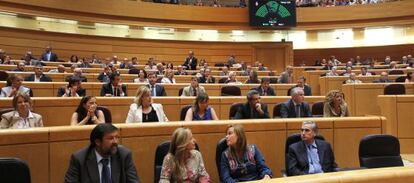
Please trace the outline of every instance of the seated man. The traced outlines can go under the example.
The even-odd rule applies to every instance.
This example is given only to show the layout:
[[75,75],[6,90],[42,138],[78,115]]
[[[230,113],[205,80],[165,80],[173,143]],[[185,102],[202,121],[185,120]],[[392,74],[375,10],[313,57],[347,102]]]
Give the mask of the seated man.
[[323,140],[315,139],[315,137],[318,133],[318,127],[316,123],[312,121],[306,121],[302,123],[301,131],[301,135],[302,141],[297,142],[289,146],[286,165],[287,169],[287,175],[290,176],[320,173],[329,172],[333,172],[337,166],[335,162],[334,154],[331,147],[329,143]]
[[265,118],[269,118],[269,114],[268,112],[267,105],[262,103],[260,103],[260,96],[258,91],[254,90],[250,90],[247,95],[247,98],[248,102],[241,106],[240,107],[237,111],[236,116],[232,119],[252,119]]
[[351,73],[349,76],[349,78],[350,79],[346,80],[346,84],[358,84],[363,82],[361,81],[356,78],[356,74],[355,73]]
[[262,78],[260,87],[254,88],[258,92],[260,96],[274,96],[276,95],[274,89],[270,87],[270,79],[268,78]]
[[149,84],[147,86],[151,91],[151,96],[167,96],[167,95],[163,86],[157,84],[157,77],[154,72],[149,72],[147,76],[148,78]]
[[73,154],[72,154],[69,166],[64,179],[64,183],[81,182],[91,182],[104,183],[119,182],[140,183],[132,156],[131,151],[122,145],[117,145],[120,137],[118,128],[108,123],[104,123],[96,126],[92,131],[90,137],[90,145],[81,149]]
[[286,69],[286,71],[281,74],[279,79],[278,82],[279,83],[292,83],[293,81],[293,67],[291,66],[287,66]]
[[[104,67],[103,71],[98,75],[97,80],[101,81],[99,82],[108,83],[109,81],[109,76],[112,72],[112,71],[109,66],[105,66],[107,67]],[[111,63],[110,65],[112,65]]]
[[[73,75],[71,76],[67,76],[65,80],[67,83],[71,77],[76,77],[80,78],[81,82],[87,82],[87,78],[86,77],[82,75],[82,69],[77,67],[76,66],[73,70]],[[72,65],[73,66],[76,64]]]
[[86,89],[82,88],[80,78],[76,77],[71,77],[69,81],[68,85],[62,87],[58,89],[58,93],[57,96],[60,97],[81,97],[86,95]]
[[21,62],[17,63],[17,68],[12,71],[16,72],[25,72],[25,63],[24,62]]
[[288,118],[307,117],[312,117],[311,112],[308,103],[304,102],[304,93],[303,89],[299,87],[296,87],[291,90],[291,99],[281,105],[280,113],[282,118]]
[[43,82],[50,82],[53,80],[50,77],[44,74],[43,73],[43,66],[39,65],[37,65],[33,68],[34,70],[34,74],[32,74],[26,77],[25,80],[26,81]]
[[290,93],[290,92],[293,88],[298,87],[302,88],[304,91],[304,95],[307,96],[312,96],[312,91],[310,86],[306,84],[306,78],[302,76],[300,76],[297,80],[297,84],[293,87],[288,90],[289,91],[288,94],[289,97]]
[[198,78],[196,76],[192,76],[191,81],[191,82],[190,86],[184,87],[183,91],[181,96],[198,96],[198,94],[206,92],[203,86],[199,86]]
[[52,69],[47,72],[51,73],[66,73],[65,68],[65,66],[63,65],[58,65],[56,69]]
[[182,65],[178,65],[177,67],[177,71],[173,74],[176,75],[187,75],[187,72],[183,69]]
[[388,73],[386,72],[381,72],[380,77],[378,80],[374,80],[373,83],[385,83],[392,82],[392,81],[388,79]]
[[215,83],[215,79],[214,76],[211,75],[211,71],[208,67],[207,69],[205,69],[202,75],[202,76],[199,81],[201,83]]
[[122,96],[127,96],[126,87],[126,85],[123,85],[121,81],[120,74],[116,73],[112,73],[109,77],[111,82],[103,84],[101,89],[100,96],[119,96],[124,97]]

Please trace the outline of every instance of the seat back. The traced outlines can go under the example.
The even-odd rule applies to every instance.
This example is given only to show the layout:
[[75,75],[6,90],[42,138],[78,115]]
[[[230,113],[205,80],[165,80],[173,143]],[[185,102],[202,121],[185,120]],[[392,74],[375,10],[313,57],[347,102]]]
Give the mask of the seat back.
[[404,95],[406,93],[405,90],[405,86],[402,84],[388,84],[390,85],[386,85],[384,89],[384,95]]
[[395,82],[405,82],[406,78],[406,76],[401,76],[397,78],[396,78]]
[[130,70],[129,68],[128,74],[139,74],[140,70],[135,68],[131,68]]
[[1,182],[14,183],[31,183],[31,179],[30,172],[28,165],[23,161],[17,158],[0,158],[0,178]]
[[181,108],[180,116],[180,120],[182,121],[185,120],[186,114],[188,110],[193,106],[191,105],[187,105]]
[[237,86],[223,86],[221,89],[221,96],[241,96],[241,89]]
[[390,70],[388,74],[391,75],[403,75],[404,73],[404,71],[402,70],[391,70],[391,72]]
[[[155,155],[154,168],[154,183],[158,183],[160,179],[160,176],[162,168],[163,161],[165,156],[168,154],[171,142],[169,141],[165,141],[163,142],[157,146]],[[198,152],[199,151],[199,147],[197,143],[195,144],[195,148]]]
[[178,94],[178,96],[181,96],[183,92],[183,89],[185,88],[180,88]]
[[225,77],[226,78],[223,78],[219,79],[218,83],[224,83],[229,79]]
[[400,155],[400,146],[399,141],[396,137],[389,135],[384,135],[369,135],[365,137],[360,141],[359,148],[359,158],[361,167],[372,168],[388,167],[399,166],[403,166],[402,159]]
[[289,88],[287,92],[287,96],[290,96],[291,90],[296,87],[292,87],[290,88]]
[[221,169],[221,167],[220,166],[222,153],[228,148],[226,140],[226,138],[222,138],[217,144],[216,149],[216,158],[215,156],[216,162],[216,166],[217,168],[220,181],[222,181],[221,178],[221,173],[220,175]]
[[14,110],[14,108],[1,108],[0,111],[0,116],[6,113],[10,112]]
[[229,119],[233,119],[236,114],[238,110],[243,104],[244,103],[233,103],[230,108],[229,115]]
[[275,105],[273,109],[273,118],[280,118],[281,116],[281,112],[280,114],[281,107],[283,103],[279,103],[275,104]]
[[112,123],[112,117],[111,112],[107,107],[103,106],[99,106],[98,105],[97,110],[101,110],[103,112],[105,119],[105,123]]
[[9,75],[6,71],[2,71],[1,69],[0,74],[0,81],[6,81],[9,76]]
[[317,102],[313,104],[312,107],[312,116],[315,117],[321,117],[323,116],[324,102]]

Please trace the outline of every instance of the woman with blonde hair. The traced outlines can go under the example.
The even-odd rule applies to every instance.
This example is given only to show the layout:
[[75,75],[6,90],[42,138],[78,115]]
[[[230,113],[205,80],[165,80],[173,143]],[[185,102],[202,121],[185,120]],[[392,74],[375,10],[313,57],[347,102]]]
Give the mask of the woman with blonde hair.
[[324,117],[345,117],[350,116],[350,115],[347,104],[344,99],[344,94],[338,90],[331,90],[327,95],[325,99],[324,106]]
[[159,183],[168,183],[173,182],[182,183],[186,182],[197,183],[206,183],[210,182],[209,174],[207,172],[205,168],[203,160],[200,152],[195,149],[195,139],[194,139],[190,129],[186,128],[177,128],[174,132],[171,138],[171,142],[169,152],[164,158]]
[[147,86],[141,86],[137,91],[137,93],[133,104],[130,105],[130,108],[127,116],[126,123],[145,122],[164,122],[168,121],[168,119],[165,114],[162,105],[157,103],[152,103],[152,99],[151,95],[150,90]]
[[221,155],[220,170],[220,178],[221,182],[226,183],[230,183],[248,181],[258,180],[263,179],[270,179],[272,176],[272,172],[265,163],[264,159],[256,145],[248,145],[246,136],[243,127],[237,124],[235,125],[229,125],[226,131],[226,140],[228,147]]

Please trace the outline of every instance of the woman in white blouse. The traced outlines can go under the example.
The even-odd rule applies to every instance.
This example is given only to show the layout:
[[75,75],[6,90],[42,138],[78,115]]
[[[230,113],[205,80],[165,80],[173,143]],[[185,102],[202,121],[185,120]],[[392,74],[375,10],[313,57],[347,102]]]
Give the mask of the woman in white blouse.
[[139,70],[138,76],[139,77],[134,79],[134,83],[149,83],[147,78],[147,74],[145,70],[141,69],[142,70]]
[[169,83],[173,84],[176,83],[175,78],[174,80],[174,75],[173,70],[169,69],[167,69],[165,73],[163,79],[162,77],[161,83]]
[[164,112],[162,104],[152,103],[152,100],[149,88],[145,86],[141,86],[138,90],[133,104],[130,105],[130,108],[126,119],[126,123],[145,122],[167,122],[168,120]]

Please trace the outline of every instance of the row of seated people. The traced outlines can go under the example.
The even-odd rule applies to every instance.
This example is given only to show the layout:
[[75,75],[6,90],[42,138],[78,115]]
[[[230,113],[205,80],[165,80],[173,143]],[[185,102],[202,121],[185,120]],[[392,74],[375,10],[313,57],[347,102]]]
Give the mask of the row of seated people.
[[[357,78],[355,73],[351,71],[346,71],[346,72],[341,75],[350,77],[348,79],[343,81],[344,84],[358,84],[363,82]],[[414,82],[413,72],[406,72],[408,73],[404,76],[401,76],[395,79],[395,81],[396,82],[402,82],[409,83]],[[389,77],[389,73],[385,72],[381,72],[380,75],[380,76],[377,80],[373,80],[372,83],[389,83],[394,82],[394,81],[390,80]],[[333,68],[333,70],[325,75],[328,77],[330,77],[339,76],[337,72]],[[361,73],[357,76],[368,76],[373,75],[369,72],[365,71],[361,71]]]
[[[152,94],[155,92],[154,89],[147,86],[141,86],[138,90],[135,96],[134,103],[130,105],[130,108],[125,121],[126,123],[159,122],[164,122],[169,121],[165,113],[162,105],[157,103],[152,103]],[[31,100],[29,94],[15,91],[12,102],[14,110],[1,115],[0,128],[19,128],[42,127],[43,123],[41,115],[31,112]],[[105,120],[104,112],[98,109],[95,97],[85,96],[80,102],[71,119],[71,125],[79,125],[105,123],[110,120]],[[301,87],[296,87],[291,90],[291,99],[284,103],[278,104],[278,117],[287,118],[308,117],[312,117],[310,107],[308,103],[304,101],[304,91]],[[235,119],[250,119],[271,118],[266,104],[260,102],[260,92],[256,89],[248,91],[246,104],[236,105],[236,112],[232,118]],[[203,91],[193,91],[196,97],[193,106],[186,108],[184,121],[210,120],[218,120],[216,112],[209,104],[209,96]],[[326,97],[323,109],[323,115],[327,117],[345,117],[350,115],[343,93],[333,90]],[[193,92],[190,89],[189,93]]]
[[[402,56],[400,61],[395,61],[394,62],[390,55],[385,57],[383,62],[379,62],[378,60],[368,57],[369,58],[361,58],[358,54],[355,58],[351,57],[348,61],[344,62],[342,62],[335,57],[335,55],[331,55],[328,60],[324,58],[319,60],[320,59],[316,60],[313,66],[323,66],[322,70],[323,69],[328,70],[334,66],[340,66],[351,67],[364,65],[369,69],[373,69],[375,68],[380,64],[384,66],[388,66],[389,68],[400,67],[406,67],[410,64],[412,69],[412,64],[414,61],[411,54]],[[402,65],[397,65],[397,64],[401,64]]]
[[[138,174],[132,159],[132,152],[126,147],[118,144],[120,137],[118,129],[111,124],[98,124],[91,132],[89,145],[72,154],[68,168],[64,177],[64,182],[88,182],[97,178],[102,182],[116,182],[122,180],[129,182],[139,182]],[[216,164],[219,174],[220,182],[229,183],[271,179],[274,175],[272,170],[266,165],[265,160],[258,147],[254,144],[249,144],[243,126],[239,124],[233,124],[226,128],[225,137],[218,142],[216,152]],[[181,127],[174,130],[169,142],[160,144],[157,148],[156,152],[154,182],[166,183],[171,182],[195,182],[206,183],[211,182],[209,174],[206,169],[201,153],[190,129]],[[294,176],[342,171],[335,162],[335,156],[330,143],[325,141],[323,137],[318,135],[319,129],[317,124],[312,121],[304,121],[300,129],[300,134],[291,135],[287,140],[285,146],[285,165],[284,176]],[[395,166],[404,166],[399,151],[399,142],[395,137],[384,135],[364,137],[360,144],[360,164],[366,168],[373,168]],[[388,147],[367,151],[367,147],[372,149],[378,142],[387,143]],[[367,155],[375,151],[375,155]],[[380,156],[385,152],[387,156]]]

